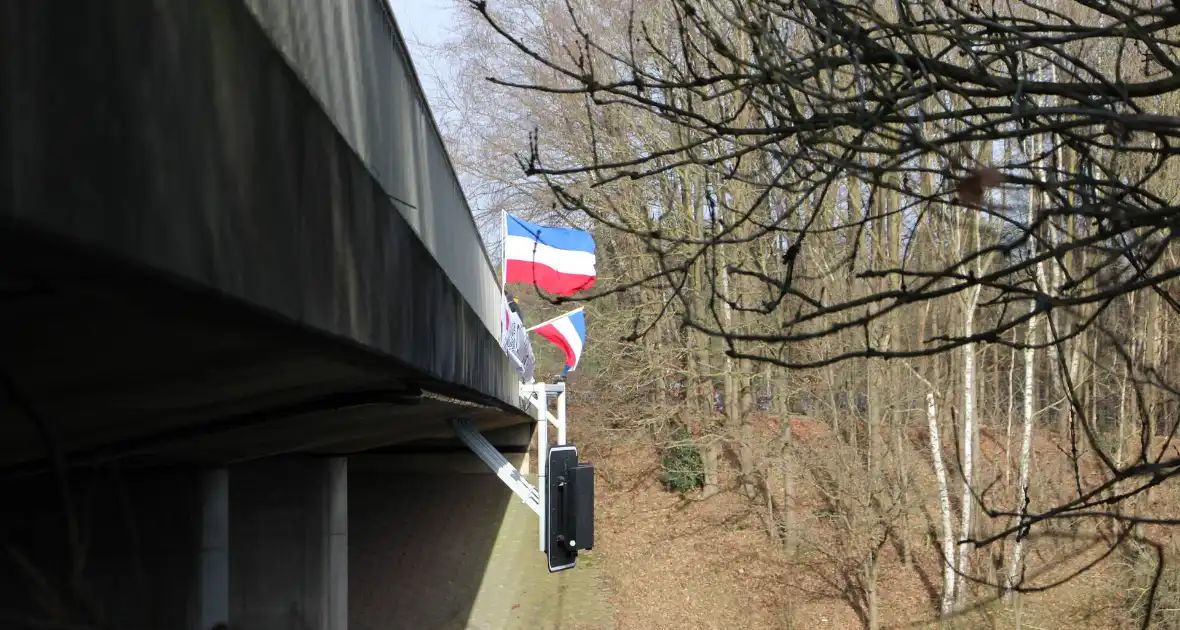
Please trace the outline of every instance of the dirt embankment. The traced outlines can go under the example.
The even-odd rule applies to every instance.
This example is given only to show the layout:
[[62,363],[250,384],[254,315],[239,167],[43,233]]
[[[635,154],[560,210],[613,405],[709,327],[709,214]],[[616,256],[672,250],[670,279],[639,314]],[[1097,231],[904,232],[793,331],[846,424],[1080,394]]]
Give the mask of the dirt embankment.
[[[601,571],[620,629],[699,628],[865,628],[864,563],[857,550],[860,540],[849,537],[839,517],[819,509],[815,489],[800,480],[799,551],[790,559],[768,538],[763,520],[735,491],[724,491],[706,500],[695,494],[680,496],[666,491],[659,483],[659,454],[653,441],[599,432],[583,426],[574,435],[584,460],[593,462],[598,472],[596,549],[580,561]],[[882,627],[933,627],[942,579],[937,544],[937,493],[924,491],[915,501],[908,526],[908,563],[899,544],[886,544],[879,557],[877,604]],[[1027,628],[1111,628],[1134,627],[1126,602],[1135,597],[1123,566],[1109,561],[1061,588],[1023,599],[1022,620]],[[1069,543],[1050,540],[1028,543],[1030,563],[1055,566],[1053,572],[1066,572],[1093,556],[1097,547],[1080,539]],[[928,490],[933,476],[929,469],[927,435],[918,431],[906,438],[914,487]],[[955,627],[1011,627],[1013,611],[997,599],[975,609]],[[806,418],[792,421],[793,434],[811,452],[822,456],[832,432],[823,424]],[[1006,464],[1004,437],[987,434],[981,438],[981,467],[990,479]],[[1037,474],[1053,474],[1050,462],[1064,451],[1041,438],[1034,446]],[[975,595],[986,598],[997,594],[982,586]],[[991,560],[1000,561],[1007,553],[998,548]],[[954,465],[952,447],[947,447],[948,468]],[[986,564],[989,556],[980,556],[977,562]]]

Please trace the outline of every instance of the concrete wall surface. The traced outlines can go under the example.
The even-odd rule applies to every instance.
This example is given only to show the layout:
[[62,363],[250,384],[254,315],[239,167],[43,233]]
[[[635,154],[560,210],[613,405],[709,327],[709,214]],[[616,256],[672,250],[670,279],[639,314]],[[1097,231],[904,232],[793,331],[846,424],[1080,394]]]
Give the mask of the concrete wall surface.
[[0,484],[0,501],[5,507],[0,525],[0,537],[6,552],[0,555],[0,628],[74,627],[99,620],[107,627],[122,630],[196,630],[199,605],[196,595],[200,525],[199,474],[195,471],[157,470],[148,475],[109,470],[86,475],[71,475],[72,507],[79,545],[74,548],[63,512],[58,482],[48,477],[6,481]]
[[[0,234],[46,233],[64,242],[118,258],[183,286],[242,303],[285,322],[392,357],[429,377],[515,406],[518,381],[498,343],[498,287],[437,137],[428,132],[426,113],[375,1],[291,3],[292,38],[275,37],[280,45],[297,45],[295,59],[324,54],[323,76],[339,82],[310,91],[303,78],[320,75],[293,70],[271,39],[278,21],[265,30],[244,0],[117,2],[83,0],[63,12],[41,2],[0,3],[0,185]],[[422,214],[400,212],[390,196],[407,195]],[[49,261],[20,273],[48,277]],[[82,269],[53,270],[79,283]],[[326,15],[295,9],[310,5],[328,7]],[[357,108],[356,115],[346,120],[341,112]],[[406,183],[389,183],[396,171]]]
[[[0,556],[0,628],[99,627],[115,630],[209,630],[219,623],[248,630],[346,630],[348,609],[347,468],[344,458],[278,458],[217,471],[156,469],[127,472],[103,471],[72,475],[72,506],[82,553],[72,554],[56,482],[50,477],[7,482],[0,489],[0,500],[19,509],[5,510],[0,535],[9,552]],[[208,483],[220,471],[223,484]]]
[[[580,570],[551,576],[537,547],[537,517],[469,452],[366,455],[348,459],[333,457],[281,457],[217,469],[159,469],[74,471],[69,480],[81,554],[72,556],[57,481],[50,476],[0,482],[0,501],[11,507],[0,521],[0,539],[8,552],[0,555],[0,627],[38,628],[99,622],[112,630],[208,630],[223,622],[231,630],[373,630],[562,628],[575,621],[593,621],[583,628],[611,628],[608,611],[598,602],[594,575]],[[525,453],[509,453],[510,462],[527,470]]]
[[290,63],[322,103],[339,130],[366,163],[386,192],[402,201],[394,203],[491,331],[499,332],[499,276],[491,264],[415,72],[407,47],[384,0],[244,0]]

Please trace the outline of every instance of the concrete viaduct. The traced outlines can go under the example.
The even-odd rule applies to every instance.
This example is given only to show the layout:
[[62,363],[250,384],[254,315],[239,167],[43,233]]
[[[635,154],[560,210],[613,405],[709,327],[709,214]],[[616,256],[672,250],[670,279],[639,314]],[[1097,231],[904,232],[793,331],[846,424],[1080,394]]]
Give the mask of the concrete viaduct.
[[449,419],[468,418],[520,466],[533,428],[519,398],[519,382],[497,340],[501,289],[427,106],[402,37],[384,0],[81,0],[74,2],[0,2],[0,509],[0,627],[105,628],[124,630],[463,628],[487,572],[491,550],[512,495],[453,436]]

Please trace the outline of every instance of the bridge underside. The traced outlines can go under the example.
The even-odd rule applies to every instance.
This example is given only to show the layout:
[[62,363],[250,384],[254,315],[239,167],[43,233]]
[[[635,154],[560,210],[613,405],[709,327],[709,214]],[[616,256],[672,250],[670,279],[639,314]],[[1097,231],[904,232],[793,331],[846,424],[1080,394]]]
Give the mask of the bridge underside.
[[[446,167],[445,158],[423,159],[421,115],[397,126],[374,114],[364,131],[369,158],[382,156],[381,181],[415,192],[384,189],[321,104],[279,52],[247,5],[271,15],[288,11],[287,0],[172,0],[152,3],[85,0],[68,6],[42,2],[0,2],[0,503],[7,506],[0,524],[0,626],[202,630],[217,628],[364,630],[398,627],[464,627],[482,594],[504,591],[488,568],[499,539],[520,538],[542,568],[530,512],[523,533],[501,529],[513,495],[450,435],[449,418],[468,417],[522,468],[532,426],[517,406],[518,381],[488,324],[499,306],[482,264],[448,226],[457,186],[452,173],[433,179],[422,171]],[[285,41],[292,50],[321,61],[320,48],[350,58],[376,59],[385,36],[382,0],[300,4],[329,19],[291,19],[291,24],[359,33],[346,53],[296,28]],[[361,73],[324,72],[351,93],[370,85],[368,108],[377,113],[417,88],[395,72],[391,57]],[[399,213],[390,196],[416,201],[414,213]]]
[[466,404],[450,397],[471,395],[466,391],[345,340],[335,339],[203,290],[189,287],[35,232],[8,227],[0,233],[0,365],[14,392],[5,392],[0,425],[0,465],[27,465],[43,458],[44,446],[40,423],[60,440],[72,463],[99,463],[118,458],[128,463],[228,463],[286,453],[345,454],[447,434],[446,419],[458,416],[474,418],[486,429],[521,422],[521,418],[493,405]]
[[0,469],[43,467],[47,437],[66,449],[72,462],[229,463],[287,453],[346,454],[450,434],[445,420],[462,414],[486,429],[528,421],[515,407],[514,376],[496,341],[240,1],[153,3],[84,2],[51,16],[50,3],[5,3],[0,10],[0,270],[0,370],[11,385],[0,400]]

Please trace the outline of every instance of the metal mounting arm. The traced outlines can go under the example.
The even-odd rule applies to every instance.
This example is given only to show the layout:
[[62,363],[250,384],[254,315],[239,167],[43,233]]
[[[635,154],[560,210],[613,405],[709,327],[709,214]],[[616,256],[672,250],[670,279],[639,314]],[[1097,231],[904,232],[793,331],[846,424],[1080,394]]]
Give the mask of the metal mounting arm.
[[541,517],[543,502],[541,492],[524,478],[516,467],[511,464],[467,419],[455,419],[451,421],[457,437],[471,450],[527,505]]
[[[539,549],[548,556],[550,572],[575,567],[577,549],[589,549],[593,528],[593,469],[590,465],[579,466],[577,462],[577,448],[567,444],[565,383],[527,383],[520,385],[520,398],[537,422],[537,486],[533,486],[468,420],[452,419],[452,426],[459,439],[487,465],[538,517]],[[550,460],[555,460],[558,487],[551,489],[548,477]],[[550,423],[556,428],[558,445],[551,455],[548,434]],[[548,411],[549,398],[556,398],[557,416]],[[569,545],[569,549],[559,549],[550,543],[555,539],[559,547]],[[574,480],[580,480],[575,491],[571,491]],[[578,544],[576,538],[590,539]],[[558,493],[554,497],[547,496],[552,492]],[[572,535],[577,530],[577,538]]]

